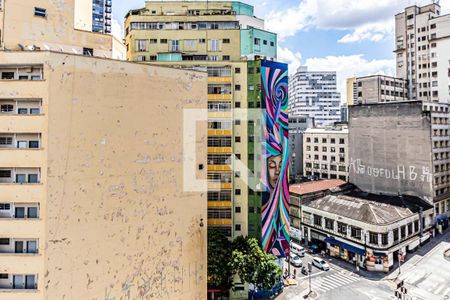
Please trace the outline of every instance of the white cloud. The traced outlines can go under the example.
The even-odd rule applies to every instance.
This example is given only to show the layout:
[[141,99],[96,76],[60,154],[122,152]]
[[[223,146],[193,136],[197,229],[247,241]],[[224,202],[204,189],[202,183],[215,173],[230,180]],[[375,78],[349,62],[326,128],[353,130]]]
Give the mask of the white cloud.
[[341,95],[342,102],[346,100],[346,80],[351,77],[358,76],[364,76],[378,74],[393,76],[395,75],[395,60],[368,60],[361,54],[357,55],[341,56],[329,56],[322,58],[310,58],[305,61],[304,65],[308,66],[308,70],[313,71],[337,71],[337,87]]
[[[307,30],[312,28],[325,29],[333,29],[350,31],[350,33],[344,35],[339,41],[341,43],[349,43],[367,40],[374,42],[378,42],[392,35],[394,31],[394,16],[406,7],[410,5],[414,5],[416,1],[408,0],[359,0],[356,5],[354,1],[342,0],[301,0],[297,6],[270,12],[266,17],[267,29],[278,33],[281,40],[294,35],[301,30]],[[441,4],[443,13],[450,13],[450,0],[443,0]],[[431,0],[419,0],[417,4],[422,5],[431,3]]]
[[301,64],[301,57],[302,59],[301,53],[297,52],[293,52],[287,48],[284,48],[279,46],[278,48],[277,55],[277,61],[278,61],[289,64],[289,74],[293,74]]
[[123,29],[118,20],[114,18],[112,20],[112,25],[111,32],[113,36],[114,36],[121,41],[123,40],[124,36]]

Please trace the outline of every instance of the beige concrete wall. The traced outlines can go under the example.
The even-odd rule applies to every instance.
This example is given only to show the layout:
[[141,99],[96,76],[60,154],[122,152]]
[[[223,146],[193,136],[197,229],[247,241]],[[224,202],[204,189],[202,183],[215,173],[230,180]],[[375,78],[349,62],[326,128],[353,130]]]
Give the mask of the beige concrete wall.
[[93,1],[91,0],[75,0],[74,23],[74,27],[77,29],[88,31],[92,31],[93,21],[92,19],[93,15]]
[[[8,1],[4,2],[4,9],[0,22],[2,37],[2,48],[10,50],[21,50],[20,44],[26,50],[34,46],[38,47],[42,50],[48,50],[68,53],[83,54],[83,47],[94,49],[95,56],[112,58],[113,36],[74,29],[75,23],[74,15],[75,9],[75,1],[81,0],[22,0],[20,1]],[[34,16],[34,7],[45,8],[48,16],[44,17]]]
[[[5,64],[28,63],[45,63],[43,87],[36,92],[30,82],[0,82],[0,98],[35,97],[43,100],[43,115],[27,117],[3,116],[0,121],[1,132],[14,132],[16,127],[22,132],[42,132],[43,153],[38,154],[41,159],[42,183],[37,185],[1,185],[0,200],[40,202],[40,220],[31,232],[34,236],[19,236],[39,239],[39,257],[10,256],[16,262],[3,266],[1,271],[13,274],[30,270],[28,274],[38,274],[38,292],[0,291],[0,299],[145,299],[206,299],[206,242],[207,202],[206,193],[185,193],[182,186],[183,162],[182,136],[183,108],[205,108],[207,104],[207,77],[205,73],[195,72],[80,56],[46,52],[0,52],[0,60]],[[197,125],[197,164],[206,164],[206,122]],[[198,179],[206,179],[206,168],[196,171]],[[14,158],[19,166],[23,157],[18,153]]]

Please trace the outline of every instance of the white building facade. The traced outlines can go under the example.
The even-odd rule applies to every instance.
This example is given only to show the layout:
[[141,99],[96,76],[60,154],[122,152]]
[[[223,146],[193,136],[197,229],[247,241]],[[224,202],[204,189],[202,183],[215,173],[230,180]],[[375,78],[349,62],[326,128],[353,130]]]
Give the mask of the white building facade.
[[349,161],[349,153],[348,142],[349,134],[348,127],[344,125],[324,128],[311,128],[306,130],[303,135],[303,157],[304,175],[310,177],[314,177],[317,179],[340,179],[348,182],[349,172],[348,171]]
[[337,91],[336,80],[336,72],[326,72],[308,71],[307,66],[302,66],[297,71],[290,79],[289,92],[289,112],[291,117],[302,116],[308,116],[314,118],[316,126],[322,126],[331,125],[335,122],[341,122],[341,94]]

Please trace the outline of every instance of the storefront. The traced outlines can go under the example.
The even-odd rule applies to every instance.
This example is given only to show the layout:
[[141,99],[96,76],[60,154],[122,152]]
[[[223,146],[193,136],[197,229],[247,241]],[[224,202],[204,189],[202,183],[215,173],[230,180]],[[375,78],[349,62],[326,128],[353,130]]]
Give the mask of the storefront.
[[[388,253],[378,252],[376,252],[370,249],[367,250],[366,263],[366,268],[368,271],[379,272],[389,272],[390,265],[393,265],[393,257],[392,253],[390,256]],[[391,259],[392,261],[389,260]]]
[[328,245],[329,255],[333,257],[339,258],[347,262],[354,264],[358,264],[360,267],[364,267],[365,250],[357,247],[336,239],[333,237],[328,237],[324,240]]

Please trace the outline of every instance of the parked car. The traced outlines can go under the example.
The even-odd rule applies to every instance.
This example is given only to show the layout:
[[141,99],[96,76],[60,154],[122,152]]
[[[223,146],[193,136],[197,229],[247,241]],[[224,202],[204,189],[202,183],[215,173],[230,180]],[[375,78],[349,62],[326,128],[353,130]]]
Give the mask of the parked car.
[[302,266],[302,262],[299,256],[293,253],[290,253],[290,263],[295,267],[300,267]]
[[248,299],[255,300],[264,300],[273,299],[283,292],[284,286],[284,285],[283,281],[276,283],[271,289],[267,290],[260,289],[254,290],[249,290]]
[[328,271],[330,268],[328,264],[322,259],[318,257],[314,257],[312,263],[315,266],[320,269],[325,270],[323,271]]
[[291,253],[293,253],[301,257],[304,257],[305,253],[305,249],[301,246],[295,243],[291,243]]

